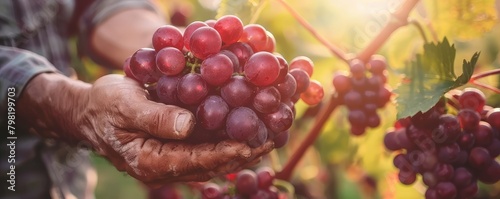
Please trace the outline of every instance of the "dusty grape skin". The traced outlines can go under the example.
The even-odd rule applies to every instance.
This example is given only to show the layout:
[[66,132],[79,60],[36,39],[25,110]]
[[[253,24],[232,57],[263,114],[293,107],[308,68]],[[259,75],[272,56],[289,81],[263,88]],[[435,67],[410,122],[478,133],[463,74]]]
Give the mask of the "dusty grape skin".
[[177,85],[181,77],[179,76],[163,76],[158,80],[157,84],[156,89],[159,100],[161,102],[165,104],[174,105],[178,105],[180,102],[177,96]]
[[201,103],[202,100],[207,96],[208,92],[208,87],[206,83],[203,79],[200,74],[193,73],[189,73],[184,76],[180,79],[178,84],[177,87],[177,92],[179,100],[185,104],[189,105],[193,105]]
[[282,103],[280,103],[278,110],[274,112],[267,114],[263,114],[261,117],[264,122],[269,129],[276,133],[278,132],[282,132],[288,130],[291,126],[294,118],[293,117],[293,113],[291,109],[286,105]]
[[221,87],[221,96],[230,106],[231,107],[236,107],[245,106],[251,103],[251,99],[252,100],[255,93],[255,91],[254,86],[249,83],[241,76],[233,76],[226,84]]
[[197,119],[200,125],[204,128],[208,130],[214,130],[222,128],[224,126],[226,117],[230,110],[226,102],[219,96],[215,95],[211,95],[206,98],[198,107],[196,113]]
[[230,138],[241,142],[245,142],[250,140],[254,138],[259,130],[259,119],[255,112],[249,108],[245,107],[237,107],[230,111],[227,117],[226,124],[226,131]]
[[267,87],[263,88],[256,92],[252,105],[253,105],[254,109],[261,113],[269,113],[277,111],[281,101],[281,96],[277,88],[270,86],[271,87]]

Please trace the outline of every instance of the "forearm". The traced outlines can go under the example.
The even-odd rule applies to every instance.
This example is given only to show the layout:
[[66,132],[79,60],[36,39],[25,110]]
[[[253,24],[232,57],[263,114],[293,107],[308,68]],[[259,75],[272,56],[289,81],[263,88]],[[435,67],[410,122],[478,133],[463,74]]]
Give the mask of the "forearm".
[[151,38],[156,29],[166,23],[162,15],[147,9],[141,8],[131,8],[118,12],[101,23],[97,25],[90,39],[92,50],[100,57],[107,60],[115,68],[121,68],[125,59],[133,54],[137,49],[145,47],[152,46],[151,42]]
[[55,73],[43,73],[34,77],[25,88],[16,104],[19,123],[24,127],[27,127],[30,133],[38,134],[43,137],[49,137],[71,142],[75,142],[84,139],[84,137],[75,133],[75,129],[73,129],[74,121],[78,121],[81,114],[73,110],[85,110],[79,107],[85,106],[88,97],[87,92],[91,85],[80,81],[71,79],[63,75]]

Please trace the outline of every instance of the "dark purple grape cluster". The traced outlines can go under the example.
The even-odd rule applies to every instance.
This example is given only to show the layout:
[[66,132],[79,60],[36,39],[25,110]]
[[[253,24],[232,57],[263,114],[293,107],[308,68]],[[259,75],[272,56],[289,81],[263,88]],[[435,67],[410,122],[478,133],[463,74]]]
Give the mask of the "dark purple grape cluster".
[[333,81],[333,85],[342,104],[346,106],[349,109],[348,120],[351,126],[351,134],[358,136],[364,134],[367,128],[374,128],[380,125],[381,119],[377,113],[377,109],[384,107],[386,103],[390,100],[392,93],[390,88],[385,84],[387,80],[387,63],[385,58],[380,55],[373,55],[367,64],[358,59],[354,59],[349,62],[350,71],[350,75],[343,74],[339,73],[334,76]]
[[263,166],[255,171],[247,169],[241,171],[235,174],[228,174],[226,183],[223,186],[212,182],[208,182],[203,186],[201,191],[202,199],[273,199],[284,198],[278,196],[282,195],[274,185],[275,173],[271,168]]
[[500,108],[492,108],[485,105],[485,96],[479,89],[468,88],[449,99],[449,104],[456,104],[458,115],[447,114],[445,100],[441,100],[435,106],[425,113],[420,112],[412,117],[403,119],[397,121],[394,129],[385,135],[384,142],[387,149],[399,152],[394,158],[394,164],[399,170],[398,176],[401,183],[408,185],[415,182],[418,174],[422,175],[423,183],[429,187],[424,195],[428,199],[458,199],[473,198],[478,190],[477,180],[487,184],[492,184],[500,181],[500,163],[494,159],[500,154]]
[[215,20],[205,22],[197,21],[188,25],[183,33],[176,27],[169,25],[161,26],[152,37],[153,48],[140,48],[125,62],[124,69],[126,76],[134,79],[147,87],[154,101],[186,108],[194,113],[197,120],[195,132],[187,139],[196,142],[219,141],[228,138],[247,143],[253,147],[258,147],[269,139],[274,141],[277,149],[287,142],[290,128],[295,116],[295,103],[300,99],[311,105],[319,104],[323,97],[323,88],[319,82],[309,79],[313,71],[313,63],[309,58],[301,56],[292,60],[289,65],[283,57],[273,53],[275,48],[275,40],[272,34],[261,26],[256,24],[243,25],[240,19],[232,15],[228,15]]

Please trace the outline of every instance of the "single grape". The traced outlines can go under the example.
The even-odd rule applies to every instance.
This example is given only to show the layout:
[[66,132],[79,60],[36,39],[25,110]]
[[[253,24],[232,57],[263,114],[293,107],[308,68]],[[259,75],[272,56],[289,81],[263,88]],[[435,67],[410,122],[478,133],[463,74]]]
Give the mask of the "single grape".
[[220,34],[222,41],[226,44],[231,44],[236,42],[239,40],[243,33],[243,24],[241,20],[237,17],[233,15],[225,15],[217,20],[213,27]]
[[457,142],[462,149],[466,149],[466,150],[470,149],[474,146],[475,140],[474,135],[470,133],[464,132],[459,136]]
[[471,133],[475,136],[475,141],[474,146],[488,147],[492,142],[493,138],[494,140],[493,131],[491,127],[487,122],[481,121],[480,120],[478,128]]
[[365,65],[362,61],[358,59],[353,59],[355,60],[351,60],[349,64],[350,71],[352,75],[355,79],[360,79],[365,77],[365,73],[366,69],[365,70]]
[[492,161],[485,169],[480,171],[479,174],[478,179],[482,182],[488,184],[494,184],[500,180],[500,165],[498,162],[494,161]]
[[434,170],[434,174],[439,181],[451,181],[454,176],[454,169],[452,165],[443,163],[441,163],[437,165]]
[[489,110],[486,116],[487,116],[487,122],[494,128],[498,130],[500,130],[500,108],[496,108]]
[[367,115],[367,120],[366,125],[369,127],[374,128],[379,126],[381,122],[380,117],[376,114],[368,114],[364,113]]
[[343,74],[339,73],[338,73],[334,75],[333,80],[333,85],[338,93],[341,94],[342,94],[346,93],[352,89],[351,79],[347,76]]
[[280,103],[278,110],[274,112],[267,114],[262,115],[261,117],[264,122],[269,129],[275,133],[282,132],[288,130],[291,126],[294,118],[292,110],[286,105],[284,103]]
[[439,181],[436,176],[433,172],[424,172],[422,175],[422,179],[424,183],[425,184],[429,187],[434,187]]
[[366,130],[366,126],[352,126],[351,124],[351,128],[350,131],[352,135],[359,136],[364,134]]
[[278,84],[284,82],[289,70],[289,66],[287,62],[284,58],[280,56],[276,56],[277,59],[279,63],[279,74],[278,76],[273,84]]
[[251,47],[247,44],[242,42],[237,42],[232,44],[231,44],[228,46],[224,47],[224,50],[228,50],[235,54],[237,56],[241,70],[241,71],[238,72],[243,72],[243,67],[246,63],[250,56],[254,54],[254,52]]
[[351,126],[366,126],[367,120],[366,114],[361,110],[351,110],[348,115],[348,119]]
[[215,24],[217,21],[213,19],[209,19],[209,20],[204,21],[207,25],[208,26],[213,28],[215,25]]
[[319,81],[315,80],[311,80],[309,86],[305,92],[301,93],[301,99],[307,104],[311,106],[312,106],[319,104],[322,100],[324,95],[324,92],[323,87]]
[[266,126],[260,119],[258,122],[258,128],[257,135],[252,139],[250,139],[247,143],[250,147],[255,148],[260,146],[265,143],[268,138],[269,134]]
[[177,87],[177,92],[179,100],[185,104],[189,105],[193,105],[201,103],[208,93],[208,87],[206,83],[203,79],[200,74],[193,73],[189,73],[184,76],[180,79],[178,84]]
[[194,56],[200,59],[204,59],[211,55],[218,53],[221,49],[222,43],[221,38],[218,32],[214,29],[210,27],[200,27],[193,32],[189,41],[190,49]]
[[135,78],[130,68],[130,61],[131,57],[128,57],[125,61],[123,66],[123,70],[125,74],[125,76],[135,80],[135,81],[140,82],[140,81]]
[[289,140],[289,138],[290,134],[288,130],[283,132],[282,132],[276,135],[273,140],[275,149],[276,148],[281,148],[286,145]]
[[230,58],[223,54],[219,53],[213,55],[206,58],[201,64],[201,77],[209,84],[213,86],[218,86],[222,85],[228,81],[231,77],[234,71],[233,64]]
[[471,131],[475,130],[478,127],[480,119],[480,115],[476,112],[474,110],[468,109],[463,109],[458,112],[457,117],[459,120],[461,126],[464,130]]
[[408,185],[413,184],[416,180],[416,173],[411,171],[399,171],[398,175],[399,181],[403,184]]
[[354,90],[351,90],[345,94],[343,98],[343,102],[346,106],[348,108],[351,110],[355,109],[359,109],[363,107],[363,96],[358,92]]
[[295,92],[295,94],[299,94],[305,91],[308,87],[310,83],[310,78],[308,74],[304,70],[300,69],[291,69],[289,73],[294,77],[297,83],[297,88]]
[[157,29],[154,33],[152,37],[152,42],[154,49],[158,52],[162,49],[166,47],[172,47],[177,49],[181,52],[184,46],[184,44],[183,35],[177,27],[170,25],[164,25]]
[[255,92],[253,86],[245,80],[243,76],[233,76],[227,83],[222,86],[220,90],[221,94],[221,97],[227,102],[230,107],[235,107],[244,106],[250,104]]
[[243,27],[243,33],[240,39],[241,42],[244,42],[249,44],[254,52],[256,52],[263,51],[266,47],[268,37],[267,37],[265,28],[260,25],[256,24],[249,24]]
[[475,111],[479,113],[482,111],[485,104],[485,96],[483,92],[478,89],[474,88],[466,88],[460,96],[459,98],[459,102],[463,110],[464,109],[470,109]]
[[156,87],[156,92],[158,96],[160,102],[171,105],[178,105],[180,102],[178,98],[177,89],[177,87],[178,83],[181,78],[180,76],[162,76],[158,81]]
[[384,74],[382,73],[386,70],[387,64],[387,62],[384,56],[380,55],[373,55],[370,59],[368,63],[370,72],[374,74]]
[[277,58],[272,54],[268,52],[257,52],[250,57],[246,63],[244,67],[243,71],[247,80],[253,84],[257,86],[267,86],[272,84],[277,78],[279,74],[280,66]]
[[425,199],[440,199],[437,193],[436,189],[432,188],[428,188],[425,193]]
[[183,38],[184,47],[188,50],[190,50],[190,40],[192,35],[194,31],[201,27],[207,27],[209,26],[205,23],[200,21],[194,21],[187,26],[184,31]]
[[457,190],[454,184],[450,182],[441,182],[436,185],[436,187],[437,195],[442,199],[453,199],[455,198],[457,194]]
[[461,198],[471,198],[476,195],[476,194],[478,191],[477,181],[476,183],[475,181],[471,183],[464,188],[459,189],[458,192],[458,196]]
[[294,94],[297,88],[297,83],[295,79],[291,74],[287,73],[287,74],[285,77],[283,82],[277,84],[276,87],[279,91],[281,95],[281,99],[290,99]]
[[458,119],[454,116],[450,114],[445,114],[440,116],[439,121],[440,119],[440,124],[438,128],[442,133],[444,139],[434,139],[435,142],[439,144],[448,144],[453,143],[457,140],[461,133],[461,130],[460,125]]
[[264,166],[256,170],[256,173],[258,181],[258,185],[259,189],[266,189],[273,185],[274,178],[275,176],[275,172],[270,167]]
[[223,127],[225,123],[226,117],[229,112],[229,107],[225,101],[219,96],[215,95],[211,95],[206,98],[198,107],[196,112],[196,116],[197,120],[201,126],[205,129],[210,130],[215,130]]
[[293,69],[298,68],[303,70],[310,76],[308,77],[312,77],[313,72],[314,64],[311,59],[305,56],[299,56],[292,59],[289,66],[291,71],[291,69]]
[[379,108],[381,108],[383,107],[389,102],[392,95],[391,89],[386,85],[381,87],[380,88],[378,92],[378,97],[377,104]]
[[487,149],[486,149],[482,147],[475,147],[470,151],[468,159],[468,166],[469,164],[472,168],[479,169],[483,169],[485,168],[491,163],[492,159]]
[[259,129],[259,119],[255,112],[249,108],[245,107],[236,107],[228,114],[226,122],[226,131],[230,138],[241,142],[248,141],[256,137]]
[[[384,144],[386,148],[393,151],[402,149],[402,147],[397,141],[396,137],[396,133],[393,131],[392,131],[385,134],[384,139]],[[400,155],[402,155],[401,153]]]
[[408,136],[406,129],[402,128],[398,129],[397,129],[394,131],[396,140],[399,146],[408,150],[411,150],[416,149],[416,145],[413,142]]
[[498,156],[499,154],[500,156],[500,140],[498,139],[493,139],[492,143],[487,147],[488,150],[492,158],[494,158]]
[[238,58],[234,53],[228,50],[222,50],[218,53],[221,54],[223,54],[227,56],[231,61],[233,66],[233,72],[236,73],[240,73],[242,72],[242,68],[240,66]]
[[262,50],[268,52],[272,53],[273,52],[274,52],[276,44],[276,41],[274,36],[271,32],[267,31],[266,32],[267,40],[266,44],[263,48]]
[[130,59],[130,68],[133,76],[142,83],[152,83],[157,82],[160,76],[160,72],[157,71],[156,63],[155,59],[156,57],[156,53],[154,49],[150,48],[141,48],[132,55]]
[[202,192],[202,199],[222,199],[223,197],[223,195],[220,186],[214,183],[209,182],[209,183],[204,184]]
[[359,92],[365,91],[368,83],[367,81],[369,80],[365,77],[363,77],[358,79],[356,78],[350,78],[352,87],[355,90]]
[[460,150],[460,148],[458,144],[457,143],[453,143],[451,144],[439,147],[438,152],[438,158],[439,158],[441,162],[447,163],[451,163],[457,160]]
[[237,174],[237,176],[235,184],[236,189],[238,193],[244,196],[249,196],[257,192],[258,191],[258,187],[257,176],[253,171],[248,169],[244,169]]
[[367,90],[376,91],[378,91],[384,84],[379,76],[374,75],[374,76],[367,78],[366,87]]
[[156,56],[156,65],[159,71],[163,73],[164,75],[171,76],[177,75],[179,74],[184,70],[186,63],[184,55],[181,51],[176,48],[172,47],[165,47],[158,51],[158,52]]
[[466,168],[464,167],[460,167],[455,169],[452,183],[453,182],[457,188],[463,188],[470,184],[472,181],[473,177],[472,173]]
[[258,112],[263,113],[269,113],[277,111],[281,101],[281,96],[277,88],[270,86],[271,87],[267,87],[263,88],[256,92],[252,105]]

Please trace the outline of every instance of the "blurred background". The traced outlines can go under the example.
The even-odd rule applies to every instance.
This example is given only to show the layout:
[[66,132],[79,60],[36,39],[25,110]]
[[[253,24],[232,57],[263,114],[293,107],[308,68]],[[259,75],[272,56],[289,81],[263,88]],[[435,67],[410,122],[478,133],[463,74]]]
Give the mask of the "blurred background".
[[[384,148],[383,139],[387,129],[393,125],[396,119],[396,109],[393,103],[378,111],[383,123],[375,129],[369,129],[363,136],[355,137],[350,135],[345,108],[338,108],[332,115],[323,129],[320,137],[302,159],[295,171],[292,182],[298,191],[302,189],[309,190],[316,198],[378,198],[419,199],[424,198],[425,187],[420,181],[408,186],[398,183],[397,171],[391,162],[394,154]],[[332,91],[332,78],[335,71],[348,71],[348,66],[330,53],[327,48],[320,43],[280,4],[274,0],[261,1],[255,0],[156,0],[172,24],[178,26],[185,26],[194,21],[204,21],[215,18],[221,13],[238,15],[245,24],[252,23],[261,24],[276,37],[276,51],[289,61],[298,56],[303,55],[313,59],[315,66],[315,71],[312,77],[324,84],[325,96]],[[445,36],[457,47],[456,64],[456,73],[461,74],[462,59],[470,59],[474,52],[482,51],[476,68],[477,72],[500,68],[500,27],[498,19],[500,8],[500,0],[452,0],[446,1],[424,0],[411,12],[410,19],[415,20],[423,25],[425,34],[430,41],[434,39],[442,40]],[[370,42],[388,21],[391,14],[404,0],[314,0],[310,1],[288,0],[287,2],[321,34],[331,43],[350,53],[358,53]],[[395,89],[403,76],[405,64],[421,51],[424,41],[415,26],[406,26],[397,30],[378,52],[387,58],[389,65],[389,85]],[[110,198],[131,199],[146,198],[146,188],[131,177],[118,171],[105,159],[94,154],[93,161],[98,173],[98,182],[96,190],[96,198]],[[314,111],[305,112],[308,107],[302,102],[296,104],[297,114],[289,143],[285,148],[273,151],[262,163],[272,165],[275,170],[279,170],[310,129],[315,115]],[[123,73],[102,68],[85,59],[83,63],[75,60],[80,79],[90,82],[103,75],[110,73]],[[500,198],[500,182],[493,185],[480,184],[478,198]],[[483,90],[487,97],[487,104],[494,107],[500,107],[500,96],[490,91]],[[481,79],[483,83],[500,88],[499,75]],[[181,184],[176,186],[188,198],[200,197]]]

